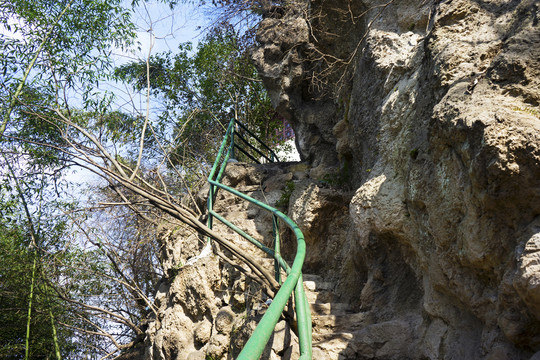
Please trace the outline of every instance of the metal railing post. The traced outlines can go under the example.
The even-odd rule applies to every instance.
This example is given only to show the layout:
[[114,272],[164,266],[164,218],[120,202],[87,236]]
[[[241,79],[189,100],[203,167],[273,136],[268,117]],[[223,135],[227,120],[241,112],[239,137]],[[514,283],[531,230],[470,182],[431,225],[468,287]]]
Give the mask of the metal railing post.
[[236,121],[234,121],[233,130],[232,128],[231,136],[231,140],[230,147],[229,152],[230,150],[229,159],[230,160],[236,160],[235,155],[235,134],[236,136],[238,125],[237,127]]
[[[213,226],[213,216],[211,212],[212,212],[213,208],[214,192],[215,188],[213,184],[210,183],[209,188],[209,192],[207,202],[208,213],[207,226],[211,230]],[[207,236],[207,243],[211,243],[211,238]]]
[[282,284],[281,277],[281,270],[278,258],[281,257],[280,248],[280,243],[279,222],[277,217],[274,213],[272,216],[273,226],[274,248],[274,262],[275,278],[277,282],[281,285]]

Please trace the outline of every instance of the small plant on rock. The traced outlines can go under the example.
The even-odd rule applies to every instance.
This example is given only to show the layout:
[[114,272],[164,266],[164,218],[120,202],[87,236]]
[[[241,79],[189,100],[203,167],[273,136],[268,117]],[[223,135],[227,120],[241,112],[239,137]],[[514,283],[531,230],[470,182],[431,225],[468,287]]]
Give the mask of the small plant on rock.
[[280,199],[276,202],[276,206],[279,207],[287,207],[289,203],[291,195],[295,188],[295,183],[291,180],[286,182],[283,192],[281,195]]

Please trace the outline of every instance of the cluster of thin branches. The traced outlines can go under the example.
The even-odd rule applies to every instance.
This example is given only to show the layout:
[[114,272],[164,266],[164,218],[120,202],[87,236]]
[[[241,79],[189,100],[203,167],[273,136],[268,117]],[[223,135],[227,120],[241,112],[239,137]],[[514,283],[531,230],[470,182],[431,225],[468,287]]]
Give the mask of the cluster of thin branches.
[[[145,224],[136,228],[157,228],[163,220],[174,221],[187,225],[199,233],[201,240],[209,236],[219,245],[214,251],[227,262],[246,273],[249,277],[261,283],[267,294],[273,295],[278,287],[273,275],[246,252],[219,233],[207,227],[201,219],[201,212],[192,208],[170,191],[166,181],[159,171],[146,171],[139,161],[128,165],[115,153],[108,149],[109,145],[103,142],[87,127],[80,124],[75,112],[59,108],[38,108],[22,104],[18,110],[55,128],[61,139],[57,144],[46,143],[22,138],[8,132],[4,134],[4,138],[50,149],[61,153],[70,165],[86,169],[108,182],[109,199],[115,200],[101,203],[94,210],[110,209],[101,224],[108,223],[108,229],[102,228],[98,237],[88,231],[88,224],[84,224],[83,220],[71,214],[72,223],[93,248],[99,250],[112,266],[114,271],[110,272],[97,269],[87,269],[82,265],[74,270],[82,274],[86,271],[117,284],[130,303],[120,308],[110,309],[78,299],[73,299],[67,291],[51,284],[60,299],[80,310],[72,312],[80,317],[82,312],[90,312],[92,316],[84,316],[80,319],[89,325],[90,329],[71,325],[64,322],[61,324],[78,332],[109,339],[114,348],[101,349],[107,351],[105,357],[109,357],[133,344],[144,333],[137,321],[126,314],[133,305],[139,309],[139,313],[156,312],[151,295],[155,288],[142,289],[140,279],[146,265],[151,265],[152,261],[142,264],[130,264],[128,260],[137,259],[136,252],[140,250],[140,245],[155,246],[149,234],[128,234],[120,237],[125,242],[119,242],[119,237],[114,237],[113,228],[125,230],[126,226],[118,226],[112,212],[118,213],[119,209],[126,209],[133,215],[131,221]],[[129,337],[125,330],[118,334],[112,334],[108,328],[98,321],[92,320],[94,318],[115,322],[136,335],[136,339],[128,342],[120,340]],[[170,162],[170,152],[163,147],[163,163]],[[154,284],[161,275],[158,270],[151,274]],[[125,247],[128,240],[136,243],[139,247],[129,248]],[[90,225],[94,229],[99,228],[100,221]],[[140,158],[145,146],[140,146],[138,158]],[[241,263],[247,264],[250,270],[243,269]],[[179,179],[184,174],[178,171]],[[184,196],[193,197],[191,192]]]
[[[367,38],[371,29],[389,7],[393,4],[395,0],[390,0],[384,3],[366,8],[361,8],[354,0],[348,0],[340,7],[330,6],[323,1],[318,7],[304,7],[304,16],[309,26],[311,42],[306,55],[309,70],[307,74],[312,92],[320,97],[328,95],[333,96],[339,96],[347,86],[356,70],[358,56],[362,53]],[[332,44],[340,44],[340,49],[333,48]],[[336,29],[342,29],[341,33],[336,33]],[[370,20],[365,20],[369,14]],[[349,42],[352,37],[353,43]]]

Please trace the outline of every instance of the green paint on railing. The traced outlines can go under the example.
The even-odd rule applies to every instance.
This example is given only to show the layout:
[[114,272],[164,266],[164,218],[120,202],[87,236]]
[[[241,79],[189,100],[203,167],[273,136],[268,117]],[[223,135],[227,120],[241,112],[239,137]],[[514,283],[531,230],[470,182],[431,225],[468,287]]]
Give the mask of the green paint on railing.
[[[234,159],[234,148],[238,149],[249,158],[258,163],[256,156],[271,161],[279,161],[276,154],[256,136],[243,125],[233,119],[229,125],[208,179],[210,186],[208,200],[208,227],[212,229],[214,217],[220,221],[274,258],[274,268],[276,280],[281,286],[275,297],[237,359],[247,360],[260,358],[289,300],[294,292],[294,301],[298,327],[298,331],[301,359],[312,359],[312,343],[311,314],[303,286],[302,274],[301,272],[306,252],[306,246],[303,234],[296,224],[286,215],[274,208],[220,182],[223,176],[229,159]],[[273,250],[265,246],[237,226],[215,212],[213,208],[219,189],[229,192],[272,213],[274,244]],[[281,256],[279,229],[279,218],[295,233],[297,241],[297,251],[291,268]],[[263,148],[268,151],[267,155],[254,146],[240,134],[236,128],[240,128],[252,137]],[[240,139],[251,149],[258,155],[253,155],[235,143],[235,136]],[[281,284],[281,269],[284,269],[287,275],[285,281]]]
[[[274,254],[275,259],[280,259],[281,257],[281,247],[280,240],[279,225],[279,221],[277,217],[273,213],[272,218],[273,227],[274,247]],[[281,270],[278,262],[275,262],[274,267],[276,281],[281,285],[282,281],[281,280]]]

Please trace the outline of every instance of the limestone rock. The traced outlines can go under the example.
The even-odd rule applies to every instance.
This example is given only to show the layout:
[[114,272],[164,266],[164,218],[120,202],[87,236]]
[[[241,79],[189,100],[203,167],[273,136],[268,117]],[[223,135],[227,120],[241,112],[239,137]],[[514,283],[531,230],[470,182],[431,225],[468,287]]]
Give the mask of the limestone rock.
[[[270,164],[258,166],[230,164],[225,182],[267,203],[288,202],[287,212],[305,234],[307,249],[304,271],[309,302],[314,312],[314,359],[536,359],[540,350],[540,146],[540,15],[537,0],[374,1],[302,0],[265,17],[259,27],[253,58],[275,107],[293,125],[304,164],[301,169]],[[155,298],[159,310],[147,333],[147,359],[170,359],[199,353],[235,358],[260,319],[259,306],[266,300],[253,283],[249,284],[235,268],[212,260],[204,264],[198,262],[163,282]],[[270,216],[220,192],[215,207],[267,245],[273,242]],[[265,358],[296,358],[298,348],[287,324],[280,323],[273,342],[266,347]],[[166,268],[172,269],[198,248],[175,249],[170,235],[165,246]],[[294,236],[282,229],[283,254],[289,259],[295,254]],[[231,231],[216,224],[216,228],[245,250],[252,249]],[[248,250],[267,262],[261,251]],[[294,190],[284,191],[285,183],[294,184]]]
[[518,261],[518,267],[516,277],[514,280],[514,286],[522,299],[536,318],[540,320],[540,224],[537,220],[529,229],[528,233],[532,232],[531,236],[525,240],[523,246],[518,247],[517,255]]
[[232,329],[235,316],[231,309],[229,307],[225,307],[220,310],[217,314],[215,318],[215,322],[214,326],[215,330],[221,333],[225,334],[229,334]]
[[[242,349],[263,314],[258,310],[267,299],[256,282],[250,281],[235,267],[221,261],[213,254],[203,257],[191,256],[186,262],[187,254],[199,255],[192,244],[200,241],[194,233],[180,229],[163,229],[160,241],[167,250],[162,253],[167,272],[156,295],[155,305],[158,309],[156,318],[150,321],[145,342],[146,348],[145,359],[152,360],[178,359],[235,358]],[[240,163],[230,163],[223,181],[260,200],[274,204],[281,196],[286,182],[293,180],[293,171],[297,173],[306,172],[307,167],[296,164],[253,165]],[[272,216],[259,210],[253,210],[253,205],[221,191],[215,205],[216,210],[263,241],[271,244],[272,230]],[[278,359],[282,356],[298,357],[298,342],[289,325],[282,320],[268,348],[268,356]],[[273,259],[265,258],[265,254],[232,232],[222,224],[216,223],[214,229],[225,234],[231,240],[251,254],[255,253],[268,269],[273,269]]]
[[[309,12],[309,36],[297,35],[285,39],[260,37],[259,54],[271,45],[275,51],[271,57],[258,56],[255,60],[277,108],[294,126],[300,150],[311,167],[309,181],[298,182],[290,199],[289,213],[305,232],[308,245],[307,270],[316,272],[335,284],[336,296],[357,310],[374,313],[364,332],[325,340],[329,348],[318,347],[319,357],[328,357],[332,348],[345,358],[396,358],[400,348],[404,357],[415,359],[493,359],[504,358],[527,359],[540,349],[540,306],[538,215],[540,211],[540,46],[539,7],[535,1],[482,1],[462,0],[439,2],[402,1],[387,3],[376,1],[341,2],[333,1],[306,1],[302,3]],[[318,181],[337,170],[349,172],[348,185],[355,193],[351,199],[335,184],[329,184],[343,194],[332,199]],[[373,346],[368,332],[385,323],[404,328],[388,348]],[[284,73],[289,65],[281,61],[287,57],[295,40],[294,57],[304,62],[303,77],[295,75],[292,88]],[[298,11],[284,12],[274,29],[281,29],[299,17]],[[405,327],[400,322],[406,314],[423,318]],[[345,76],[334,77],[339,62],[330,60],[343,59],[350,63],[337,71]],[[266,33],[269,22],[261,24],[260,31]]]

